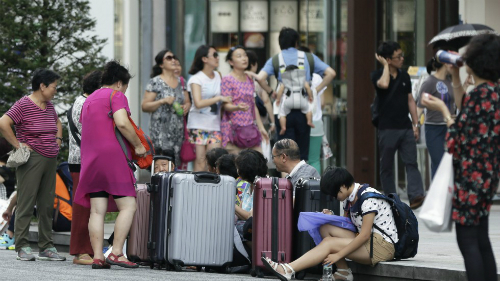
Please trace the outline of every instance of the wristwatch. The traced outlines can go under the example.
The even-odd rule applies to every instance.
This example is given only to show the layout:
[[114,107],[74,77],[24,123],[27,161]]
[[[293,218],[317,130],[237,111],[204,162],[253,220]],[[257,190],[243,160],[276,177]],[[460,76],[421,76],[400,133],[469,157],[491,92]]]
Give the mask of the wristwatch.
[[413,124],[413,127],[418,128],[420,128],[421,127],[420,123],[416,123],[418,124]]
[[54,137],[57,139],[63,141],[63,138],[61,137]]

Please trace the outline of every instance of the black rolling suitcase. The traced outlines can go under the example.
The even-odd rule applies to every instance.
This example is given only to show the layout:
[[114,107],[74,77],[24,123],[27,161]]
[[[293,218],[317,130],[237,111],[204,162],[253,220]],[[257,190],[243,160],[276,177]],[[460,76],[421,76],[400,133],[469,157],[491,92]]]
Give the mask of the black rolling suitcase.
[[[324,209],[328,209],[333,211],[335,215],[339,215],[340,211],[340,205],[338,200],[320,192],[320,180],[313,178],[302,178],[297,181],[296,186],[294,213],[294,235],[293,239],[294,243],[293,250],[293,260],[297,259],[308,251],[316,246],[308,232],[302,232],[298,231],[297,225],[300,212],[320,212]],[[296,273],[296,279],[304,279],[306,273],[322,274],[322,265],[318,265]]]
[[167,253],[165,252],[167,240],[166,226],[168,211],[170,184],[170,176],[174,173],[166,173],[162,172],[153,175],[151,179],[151,184],[147,187],[150,194],[150,210],[148,240],[148,255],[151,263],[150,266],[152,269],[156,265],[159,270],[163,267],[167,267]]

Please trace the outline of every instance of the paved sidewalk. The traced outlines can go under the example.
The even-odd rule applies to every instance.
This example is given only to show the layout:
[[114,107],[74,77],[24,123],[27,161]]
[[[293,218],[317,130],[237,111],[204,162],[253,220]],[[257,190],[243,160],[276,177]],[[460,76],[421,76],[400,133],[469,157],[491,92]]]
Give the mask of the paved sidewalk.
[[[461,254],[456,241],[456,235],[454,227],[451,233],[437,233],[429,231],[419,219],[419,232],[420,236],[418,253],[415,258],[402,261],[381,263],[375,267],[366,266],[355,264],[352,265],[354,272],[358,273],[357,276],[364,276],[357,280],[387,280],[387,277],[398,278],[394,280],[433,280],[440,281],[444,280],[457,281],[466,281],[465,268]],[[500,205],[492,205],[489,221],[489,234],[497,264],[497,272],[500,273],[500,224]],[[418,218],[418,209],[415,213]],[[500,274],[498,276],[500,281]]]
[[[458,248],[454,229],[449,233],[438,233],[430,232],[420,221],[419,226],[420,237],[418,254],[415,258],[403,261],[393,262],[384,262],[374,267],[350,263],[357,280],[369,281],[388,280],[430,280],[441,281],[445,280],[456,281],[466,281],[465,269],[462,257]],[[500,205],[493,205],[491,210],[490,221],[490,239],[492,243],[497,263],[498,272],[500,273],[500,223]],[[68,247],[70,233],[65,232],[61,233],[54,233],[54,241],[57,245],[58,249],[62,246]],[[35,225],[30,228],[30,241],[35,242],[37,237],[37,227]],[[105,238],[109,237],[113,230],[113,224],[106,224],[105,229]],[[415,213],[418,218],[418,209]]]

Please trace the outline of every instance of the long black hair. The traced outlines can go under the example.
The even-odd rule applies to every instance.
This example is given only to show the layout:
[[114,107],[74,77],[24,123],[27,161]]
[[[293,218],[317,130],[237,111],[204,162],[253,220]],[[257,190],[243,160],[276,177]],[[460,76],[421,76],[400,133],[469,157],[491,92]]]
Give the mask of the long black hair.
[[193,75],[202,70],[203,70],[204,66],[203,57],[208,57],[209,50],[212,48],[215,49],[215,47],[208,45],[201,45],[196,51],[195,56],[190,69],[188,73],[192,75]]
[[165,49],[161,51],[155,56],[155,64],[152,68],[151,75],[150,73],[150,78],[154,78],[154,77],[159,75],[162,73],[162,69],[160,66],[163,62],[165,54],[169,52],[173,53],[168,49]]
[[426,66],[428,74],[431,74],[431,72],[436,70],[442,67],[443,65],[443,64],[437,61],[434,55],[429,61]]

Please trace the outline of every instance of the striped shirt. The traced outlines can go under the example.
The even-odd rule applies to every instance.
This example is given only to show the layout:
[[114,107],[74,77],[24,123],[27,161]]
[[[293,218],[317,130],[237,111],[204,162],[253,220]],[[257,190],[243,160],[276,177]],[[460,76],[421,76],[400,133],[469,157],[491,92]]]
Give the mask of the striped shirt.
[[27,144],[35,151],[43,156],[50,158],[56,157],[59,151],[59,147],[56,141],[57,125],[58,118],[53,105],[50,101],[47,101],[46,108],[43,110],[36,105],[28,96],[24,96],[13,105],[6,113],[14,122],[15,126],[17,141]]

